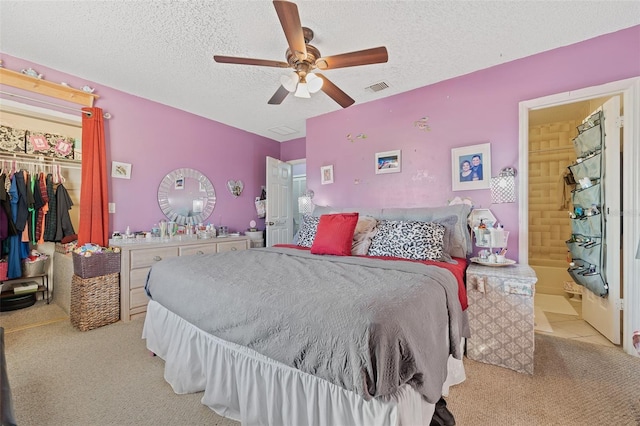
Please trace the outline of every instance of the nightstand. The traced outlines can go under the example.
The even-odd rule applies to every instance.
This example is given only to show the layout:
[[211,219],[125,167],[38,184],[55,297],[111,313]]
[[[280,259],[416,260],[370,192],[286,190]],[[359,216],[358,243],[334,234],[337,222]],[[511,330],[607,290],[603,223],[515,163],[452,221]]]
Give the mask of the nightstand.
[[504,367],[533,375],[534,357],[534,297],[537,278],[533,269],[528,266],[515,264],[506,266],[487,266],[471,263],[467,269],[468,314],[471,336],[467,341],[467,357],[474,360]]

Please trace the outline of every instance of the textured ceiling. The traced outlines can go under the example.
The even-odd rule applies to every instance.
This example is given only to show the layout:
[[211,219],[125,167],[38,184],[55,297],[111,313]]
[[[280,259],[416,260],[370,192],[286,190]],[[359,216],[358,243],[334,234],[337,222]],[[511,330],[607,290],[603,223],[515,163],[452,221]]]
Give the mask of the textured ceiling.
[[[340,109],[338,105],[321,91],[306,100],[288,96],[281,105],[268,105],[267,101],[279,87],[279,79],[286,69],[215,63],[212,58],[213,54],[285,61],[287,42],[271,1],[0,1],[0,51],[48,67],[280,141],[304,137],[306,119]],[[388,63],[324,71],[325,75],[360,104],[544,51],[640,24],[640,1],[316,1],[297,1],[302,25],[315,31],[313,43],[324,57],[384,45],[390,54]],[[382,80],[391,87],[371,94],[364,88]],[[295,133],[282,136],[268,129],[283,126],[294,129]]]

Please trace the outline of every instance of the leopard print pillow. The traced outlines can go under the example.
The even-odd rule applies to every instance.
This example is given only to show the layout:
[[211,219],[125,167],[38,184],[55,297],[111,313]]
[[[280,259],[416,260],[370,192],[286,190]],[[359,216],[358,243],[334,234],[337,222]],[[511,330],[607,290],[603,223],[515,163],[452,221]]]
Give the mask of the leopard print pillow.
[[312,245],[316,234],[319,221],[319,217],[316,217],[308,215],[304,215],[302,223],[299,230],[298,235],[297,245],[310,248]]
[[371,256],[389,256],[415,260],[440,260],[443,255],[443,242],[445,230],[445,226],[431,222],[382,220],[378,222],[378,232],[373,238],[368,253]]

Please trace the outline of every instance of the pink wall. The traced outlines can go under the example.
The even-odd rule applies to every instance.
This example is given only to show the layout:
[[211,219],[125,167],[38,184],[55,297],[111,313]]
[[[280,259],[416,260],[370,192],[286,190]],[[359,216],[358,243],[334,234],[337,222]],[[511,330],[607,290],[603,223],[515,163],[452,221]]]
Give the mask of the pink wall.
[[303,137],[286,141],[281,143],[280,156],[280,160],[284,161],[288,161],[302,159],[306,158],[306,139]]
[[[381,207],[442,206],[455,196],[470,197],[478,208],[490,208],[499,221],[510,231],[510,253],[517,260],[518,234],[518,203],[491,205],[490,190],[452,191],[451,178],[451,148],[491,142],[492,176],[506,166],[518,167],[519,102],[566,91],[597,85],[640,75],[640,25],[625,30],[462,76],[391,97],[359,105],[308,120],[306,138],[307,186],[315,192],[314,202],[319,205]],[[402,173],[375,175],[374,153],[402,149]],[[334,184],[321,186],[319,168],[326,165],[334,165]],[[420,130],[413,122],[427,116],[430,131]],[[361,133],[367,134],[365,139],[352,138]]]
[[[263,230],[264,220],[257,220],[254,198],[260,195],[261,186],[265,184],[266,156],[280,158],[280,144],[276,141],[240,130],[205,118],[141,98],[8,55],[2,54],[3,66],[8,69],[18,71],[24,68],[32,67],[44,75],[44,79],[55,82],[67,82],[73,87],[92,86],[100,97],[94,105],[112,114],[111,120],[105,120],[105,131],[107,143],[107,159],[109,163],[113,160],[132,164],[132,175],[130,180],[109,178],[110,201],[116,203],[116,213],[110,216],[110,231],[124,231],[128,225],[132,230],[148,230],[164,216],[157,203],[157,189],[160,182],[167,173],[177,168],[186,167],[197,169],[209,178],[214,185],[217,199],[214,211],[208,220],[217,226],[221,224],[228,226],[232,230],[245,230],[253,218]],[[245,189],[240,197],[234,198],[227,189],[226,181],[242,179]],[[19,93],[17,89],[9,88],[10,93]],[[24,94],[36,98],[33,93]]]

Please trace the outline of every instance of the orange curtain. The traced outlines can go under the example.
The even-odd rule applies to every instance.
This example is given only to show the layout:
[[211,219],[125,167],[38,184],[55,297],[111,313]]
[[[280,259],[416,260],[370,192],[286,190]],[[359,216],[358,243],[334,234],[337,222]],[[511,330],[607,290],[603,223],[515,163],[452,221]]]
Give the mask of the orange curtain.
[[82,178],[80,200],[80,211],[78,241],[79,245],[91,243],[103,246],[108,246],[108,231],[109,227],[108,208],[107,169],[103,114],[102,109],[94,107],[90,108],[82,108],[83,113],[82,122]]

